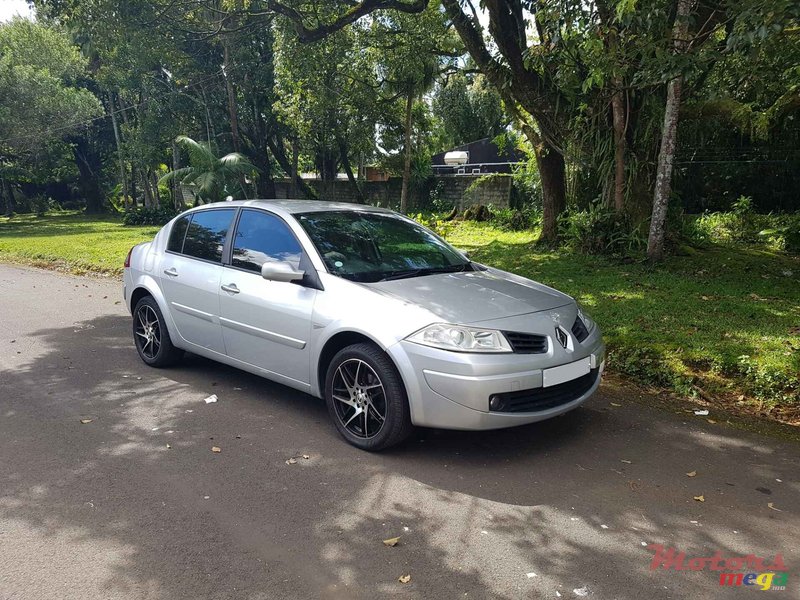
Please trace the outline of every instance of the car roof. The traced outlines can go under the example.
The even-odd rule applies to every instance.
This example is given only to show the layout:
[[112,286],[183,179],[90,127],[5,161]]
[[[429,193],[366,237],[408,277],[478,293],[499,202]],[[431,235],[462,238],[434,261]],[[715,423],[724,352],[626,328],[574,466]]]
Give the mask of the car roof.
[[329,211],[348,211],[394,213],[389,209],[367,205],[352,203],[294,199],[295,200],[270,200],[258,199],[252,200],[220,202],[203,205],[196,208],[230,206],[248,206],[269,209],[290,214]]

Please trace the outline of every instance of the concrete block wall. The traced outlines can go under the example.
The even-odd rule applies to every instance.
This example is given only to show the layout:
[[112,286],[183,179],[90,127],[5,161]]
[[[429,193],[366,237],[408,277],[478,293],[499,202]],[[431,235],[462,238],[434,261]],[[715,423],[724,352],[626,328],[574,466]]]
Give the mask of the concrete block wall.
[[[473,204],[491,204],[497,207],[509,207],[511,193],[512,177],[505,175],[482,176],[478,175],[435,175],[429,185],[431,190],[438,190],[439,197],[456,206],[461,210]],[[399,207],[402,183],[401,178],[394,177],[385,182],[375,181],[365,181],[360,184],[368,203],[379,206],[392,207]],[[339,180],[324,183],[318,180],[306,180],[307,184],[317,191],[320,199],[341,202],[359,202],[356,187],[348,180]],[[276,199],[288,199],[291,187],[288,179],[275,180]],[[466,191],[483,176],[483,178],[473,190]]]

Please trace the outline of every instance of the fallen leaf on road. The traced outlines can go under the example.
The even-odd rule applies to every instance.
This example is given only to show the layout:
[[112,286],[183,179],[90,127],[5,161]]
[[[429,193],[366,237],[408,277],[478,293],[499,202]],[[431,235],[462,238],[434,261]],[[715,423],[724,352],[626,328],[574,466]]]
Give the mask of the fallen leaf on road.
[[411,581],[411,577],[410,573],[405,575],[401,575],[398,579],[399,582],[405,584],[410,582]]
[[694,477],[697,475],[697,471],[691,471],[686,473],[686,475],[689,477]]
[[80,423],[83,424],[88,424],[92,422],[94,420],[92,419],[80,419]]
[[221,453],[221,448],[216,446],[213,446],[210,450],[214,453]]
[[574,589],[573,592],[576,596],[584,597],[589,595],[589,591],[587,587],[585,586],[583,587]]
[[707,419],[707,422],[711,424],[715,424],[718,422],[712,419]]
[[705,499],[703,495],[698,495],[700,496],[694,496],[694,500],[697,501],[701,502],[705,502]]
[[217,402],[218,398],[217,395],[213,394],[212,395],[206,398],[205,398],[204,402],[208,404]]
[[397,537],[391,538],[383,540],[383,543],[385,546],[392,547],[396,546],[399,542],[400,538],[399,536]]
[[610,405],[616,407],[621,407],[622,405],[617,403],[611,402]]
[[287,465],[295,464],[298,461],[293,457],[285,461]]
[[775,507],[774,505],[775,504],[771,502],[767,504],[768,508],[778,512],[782,512],[782,510]]
[[694,410],[694,415],[697,416],[707,416],[709,415],[709,411],[707,410]]

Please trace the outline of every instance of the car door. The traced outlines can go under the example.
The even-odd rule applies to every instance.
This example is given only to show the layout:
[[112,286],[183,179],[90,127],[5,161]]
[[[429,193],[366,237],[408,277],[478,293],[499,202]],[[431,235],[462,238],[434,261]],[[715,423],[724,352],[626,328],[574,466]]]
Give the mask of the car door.
[[174,223],[160,269],[161,287],[179,335],[186,341],[214,352],[225,354],[225,349],[219,319],[219,291],[223,255],[228,233],[237,209],[209,209],[191,213],[179,219]]
[[221,280],[220,305],[221,322],[225,346],[229,356],[302,384],[310,383],[310,362],[308,345],[311,329],[312,312],[317,290],[295,282],[290,283],[265,280],[261,275],[261,267],[267,261],[287,261],[296,269],[305,270],[313,269],[299,242],[285,222],[274,214],[263,210],[246,208],[241,211],[233,238],[230,264],[224,267]]

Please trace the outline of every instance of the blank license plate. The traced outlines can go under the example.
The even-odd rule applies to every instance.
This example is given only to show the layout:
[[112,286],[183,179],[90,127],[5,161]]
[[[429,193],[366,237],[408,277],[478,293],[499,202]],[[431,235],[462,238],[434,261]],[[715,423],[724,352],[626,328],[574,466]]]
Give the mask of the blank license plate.
[[543,370],[543,387],[547,387],[560,384],[577,378],[585,375],[590,372],[590,356],[583,359],[556,367]]

